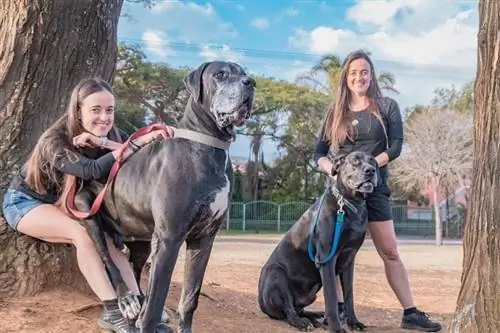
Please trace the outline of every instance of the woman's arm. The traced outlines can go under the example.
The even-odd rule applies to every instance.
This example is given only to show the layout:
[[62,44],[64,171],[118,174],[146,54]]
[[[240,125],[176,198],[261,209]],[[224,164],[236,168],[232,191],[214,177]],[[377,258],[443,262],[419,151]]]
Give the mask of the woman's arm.
[[396,101],[392,101],[388,114],[388,126],[387,130],[388,140],[388,147],[387,154],[389,158],[389,162],[399,157],[401,153],[402,149],[403,139],[404,141],[403,124],[401,114],[399,107]]
[[157,130],[151,132],[136,139],[124,150],[124,144],[110,140],[101,141],[101,139],[92,135],[88,136],[83,140],[90,140],[93,146],[110,149],[112,151],[99,158],[94,160],[74,152],[70,158],[66,152],[57,161],[55,167],[62,172],[70,174],[85,180],[98,180],[107,177],[115,162],[121,154],[121,160],[123,161],[143,146],[153,141],[159,137],[167,138],[167,134],[162,130]]
[[73,175],[84,180],[98,180],[107,177],[116,159],[112,152],[106,154],[96,160],[90,159],[78,153],[71,153],[72,156],[69,156],[70,153],[64,151],[63,156],[57,159],[55,167],[61,172]]
[[320,170],[321,170],[327,174],[330,175],[333,167],[333,164],[327,156],[328,156],[329,149],[330,145],[328,141],[325,141],[320,138],[319,137],[316,141],[314,152],[314,160],[318,166]]
[[388,106],[387,119],[388,117],[388,125],[386,129],[387,130],[388,148],[387,150],[376,157],[379,166],[382,167],[400,156],[402,149],[403,139],[403,124],[401,115],[399,107],[396,101],[392,100]]

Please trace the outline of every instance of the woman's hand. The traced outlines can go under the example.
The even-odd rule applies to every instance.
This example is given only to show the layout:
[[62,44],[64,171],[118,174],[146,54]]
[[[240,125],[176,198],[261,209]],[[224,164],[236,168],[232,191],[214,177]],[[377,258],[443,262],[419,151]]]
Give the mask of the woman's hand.
[[382,167],[388,164],[389,160],[389,157],[387,153],[384,152],[375,157],[375,158],[379,167]]
[[166,130],[160,129],[162,130],[155,130],[147,134],[150,136],[148,143],[149,142],[153,142],[151,141],[166,139],[170,137],[173,137],[174,133],[172,128],[168,126]]
[[167,126],[168,127],[164,130],[165,129],[155,130],[150,132],[132,141],[137,145],[142,146],[143,146],[157,140],[161,140],[166,139],[170,137],[173,137],[174,133],[173,129],[172,128]]
[[86,132],[85,132],[78,135],[73,138],[73,145],[76,147],[84,148],[85,147],[89,147],[93,148],[100,147],[101,143],[101,139],[90,133]]

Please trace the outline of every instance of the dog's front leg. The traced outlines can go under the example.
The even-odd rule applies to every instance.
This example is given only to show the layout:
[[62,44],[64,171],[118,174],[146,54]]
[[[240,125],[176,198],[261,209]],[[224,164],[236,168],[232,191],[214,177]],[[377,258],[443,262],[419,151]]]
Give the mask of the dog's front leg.
[[[338,311],[338,305],[336,285],[336,274],[335,270],[337,257],[337,253],[327,262],[318,264],[323,286],[323,290],[325,302],[325,316],[328,326],[328,331],[331,333],[347,333],[342,327]],[[317,259],[324,261],[328,256],[333,242],[332,237],[331,227],[318,225],[320,231],[317,235],[316,247]]]
[[[184,238],[178,231],[172,229],[167,232],[166,230],[155,230],[152,241],[157,242],[151,248],[152,262],[148,282],[148,286],[143,305],[137,321],[136,325],[140,333],[153,333],[160,332],[167,329],[161,322],[162,314],[171,281],[172,274],[182,242]],[[165,225],[166,223],[157,222],[158,225]]]
[[350,329],[355,330],[362,331],[366,329],[366,325],[359,321],[355,313],[354,307],[353,294],[353,285],[354,271],[355,263],[353,259],[346,269],[340,273],[340,277],[344,298],[344,306],[348,325]]
[[[116,292],[118,297],[118,304],[121,311],[126,318],[130,319],[134,319],[138,316],[140,309],[140,303],[137,295],[133,295],[124,281],[120,271],[112,259],[108,247],[106,240],[105,233],[100,222],[102,222],[101,212],[98,212],[96,215],[81,221],[96,249],[107,271],[110,281]],[[75,198],[75,204],[76,208],[85,211],[90,210],[90,206],[92,195],[87,191],[80,191]]]
[[192,333],[192,328],[193,316],[198,306],[198,302],[205,273],[211,252],[215,235],[209,235],[194,239],[188,239],[186,242],[186,253],[183,286],[178,308],[179,320],[179,324],[178,333]]
[[[328,331],[331,333],[348,333],[342,327],[338,311],[337,295],[335,279],[336,278],[335,273],[336,258],[334,258],[327,263],[320,266],[320,270],[323,286],[323,290],[325,301],[325,316],[327,320],[328,326]],[[325,258],[327,254],[325,254],[319,258]]]

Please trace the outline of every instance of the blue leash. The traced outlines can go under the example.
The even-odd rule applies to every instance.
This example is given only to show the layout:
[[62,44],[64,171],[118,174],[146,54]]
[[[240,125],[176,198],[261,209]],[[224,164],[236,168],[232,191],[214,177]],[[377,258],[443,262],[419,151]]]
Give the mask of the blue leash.
[[[308,253],[309,259],[319,265],[323,265],[332,260],[338,248],[338,246],[343,227],[345,212],[343,208],[345,204],[347,206],[356,213],[357,211],[356,207],[344,199],[334,184],[329,184],[326,188],[320,199],[319,203],[313,218],[308,237]],[[314,252],[313,235],[316,229],[321,209],[325,199],[331,189],[333,195],[337,198],[337,202],[339,206],[336,216],[335,228],[332,235],[333,241],[332,246],[326,258],[322,260],[318,259]]]

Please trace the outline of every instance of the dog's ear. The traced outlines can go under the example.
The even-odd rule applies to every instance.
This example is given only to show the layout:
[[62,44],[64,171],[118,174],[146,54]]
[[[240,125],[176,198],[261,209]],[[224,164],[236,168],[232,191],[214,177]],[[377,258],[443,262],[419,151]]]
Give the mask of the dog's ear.
[[190,72],[184,79],[184,84],[187,90],[188,90],[195,100],[201,103],[201,101],[203,94],[203,82],[202,77],[203,73],[208,66],[210,62],[204,62],[196,69]]
[[332,164],[333,162],[333,164],[331,172],[331,176],[334,176],[338,174],[341,165],[344,161],[346,156],[346,154],[336,154],[333,158]]

